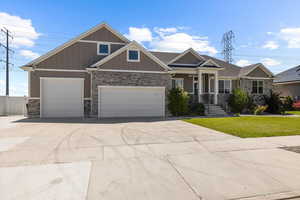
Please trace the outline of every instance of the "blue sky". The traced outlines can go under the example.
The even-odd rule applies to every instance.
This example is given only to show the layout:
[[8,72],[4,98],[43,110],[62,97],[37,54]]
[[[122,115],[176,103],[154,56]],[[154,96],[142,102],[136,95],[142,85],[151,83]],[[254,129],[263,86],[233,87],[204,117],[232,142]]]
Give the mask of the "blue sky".
[[[130,39],[134,39],[140,42],[149,49],[167,51],[182,51],[191,46],[201,53],[208,54],[221,58],[221,37],[224,32],[233,30],[236,36],[235,42],[234,63],[241,65],[262,62],[275,74],[289,68],[300,64],[300,11],[300,1],[296,0],[208,0],[182,0],[172,1],[168,0],[136,1],[105,1],[99,0],[81,1],[67,0],[53,1],[7,0],[1,2],[0,11],[0,27],[5,26],[13,32],[14,36],[12,43],[15,52],[12,56],[13,67],[11,73],[11,95],[27,95],[27,74],[17,68],[37,56],[41,55],[99,23],[105,21],[120,32],[127,35]],[[4,94],[5,86],[4,64],[0,62],[0,95]],[[0,59],[4,59],[4,51],[0,48]],[[4,36],[0,36],[1,42]]]

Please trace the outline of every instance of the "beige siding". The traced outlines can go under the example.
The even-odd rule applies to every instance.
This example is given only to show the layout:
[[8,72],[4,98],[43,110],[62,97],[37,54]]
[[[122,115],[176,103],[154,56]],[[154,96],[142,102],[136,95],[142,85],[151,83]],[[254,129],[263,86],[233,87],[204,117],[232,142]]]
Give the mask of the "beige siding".
[[249,73],[247,76],[252,77],[268,77],[268,73],[267,75],[262,69],[258,68],[256,68],[256,69]]
[[[252,81],[254,80],[246,79],[241,79],[241,88],[245,90],[250,94],[252,93]],[[268,80],[262,79],[260,80],[263,81],[263,86],[264,88],[263,92],[265,95],[269,95],[270,94],[270,90],[273,88],[272,83],[273,85],[273,81],[272,79]]]
[[231,85],[232,83],[232,92],[235,88],[236,90],[239,86],[239,80],[232,80]]
[[[80,70],[84,69],[92,64],[93,64],[103,58],[104,56],[97,55],[97,44],[95,43],[78,42],[68,47],[56,54],[43,61],[37,65],[37,68],[58,69],[65,69]],[[113,52],[122,47],[124,46],[122,45],[118,45],[112,44],[111,47],[111,51]]]
[[300,83],[294,83],[292,84],[287,84],[275,85],[274,89],[282,95],[280,96],[290,96],[295,98],[296,97],[300,98]]
[[84,96],[85,98],[89,98],[90,96],[90,89],[91,91],[90,82],[90,74],[86,73],[70,72],[57,72],[36,71],[32,72],[29,73],[31,73],[30,78],[30,87],[31,85],[30,91],[31,97],[40,97],[40,77],[61,77],[68,78],[66,77],[77,78],[83,78],[85,79],[84,84]]
[[82,39],[85,40],[100,41],[115,42],[122,43],[126,42],[122,40],[118,37],[112,33],[104,27],[90,35],[85,37],[85,38]]
[[186,54],[185,55],[174,62],[174,63],[187,64],[197,64],[202,60],[200,60],[191,53],[190,52]]
[[193,77],[192,75],[184,74],[177,74],[173,77],[176,78],[183,78],[184,80],[184,90],[190,93],[193,93]]
[[101,69],[105,69],[122,70],[135,70],[154,71],[164,71],[164,68],[155,62],[150,58],[142,52],[140,52],[140,62],[127,62],[127,51],[125,51],[119,55],[116,56],[107,62],[100,66]]

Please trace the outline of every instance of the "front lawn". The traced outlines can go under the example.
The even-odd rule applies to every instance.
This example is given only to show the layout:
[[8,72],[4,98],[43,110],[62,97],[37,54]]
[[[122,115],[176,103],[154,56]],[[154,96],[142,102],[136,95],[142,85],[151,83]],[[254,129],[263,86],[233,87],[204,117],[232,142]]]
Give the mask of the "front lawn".
[[300,115],[300,111],[287,111],[286,113],[288,114],[299,115]]
[[236,117],[214,118],[203,118],[185,119],[184,121],[216,130],[222,132],[244,138],[255,137],[262,137],[281,136],[296,135],[300,135],[300,118],[288,117],[273,117],[255,116],[249,117]]

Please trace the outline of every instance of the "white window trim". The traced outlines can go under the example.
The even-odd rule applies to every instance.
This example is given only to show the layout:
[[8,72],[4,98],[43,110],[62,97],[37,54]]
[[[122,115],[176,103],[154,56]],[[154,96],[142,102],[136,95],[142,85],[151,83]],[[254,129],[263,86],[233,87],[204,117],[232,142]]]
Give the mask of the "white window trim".
[[[127,62],[140,62],[140,50],[138,49],[127,49]],[[133,60],[129,59],[129,51],[137,51],[138,53],[138,60]]]
[[[218,93],[221,94],[231,94],[232,92],[232,80],[230,79],[219,79],[218,82],[219,85],[219,81],[224,81],[224,92],[222,92],[224,93],[220,92],[220,84],[218,87]],[[229,86],[230,84],[229,89],[230,89],[229,93],[226,93],[225,90],[225,81],[230,81],[230,82]]]
[[172,78],[172,80],[182,80],[182,88],[184,91],[184,78]]
[[[97,55],[109,55],[111,52],[111,47],[110,43],[106,42],[98,42],[97,45]],[[108,53],[101,53],[99,52],[100,48],[98,47],[101,45],[108,45]]]
[[[264,81],[262,80],[252,80],[251,83],[251,94],[255,94],[260,95],[264,94]],[[253,82],[256,81],[257,83],[257,91],[256,93],[253,93]],[[258,90],[259,86],[258,87],[258,82],[262,81],[260,82],[262,82],[262,93],[257,92],[260,90]]]

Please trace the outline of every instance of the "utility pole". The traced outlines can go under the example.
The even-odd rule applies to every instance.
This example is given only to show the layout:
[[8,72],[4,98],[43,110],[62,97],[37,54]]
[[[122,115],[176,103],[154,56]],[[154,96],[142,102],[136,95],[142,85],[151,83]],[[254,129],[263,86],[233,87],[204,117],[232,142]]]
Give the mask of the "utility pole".
[[4,47],[6,51],[6,59],[4,60],[0,60],[6,63],[6,96],[9,96],[9,66],[11,63],[9,61],[9,53],[10,51],[13,52],[10,48],[9,45],[9,38],[13,39],[11,32],[8,29],[4,28],[0,30],[5,34],[6,38],[6,45],[0,43],[0,46]]
[[224,57],[224,60],[229,63],[233,63],[232,53],[234,49],[233,45],[233,41],[235,37],[234,33],[231,29],[231,31],[229,31],[223,34],[222,40],[222,44],[223,48],[222,53]]

